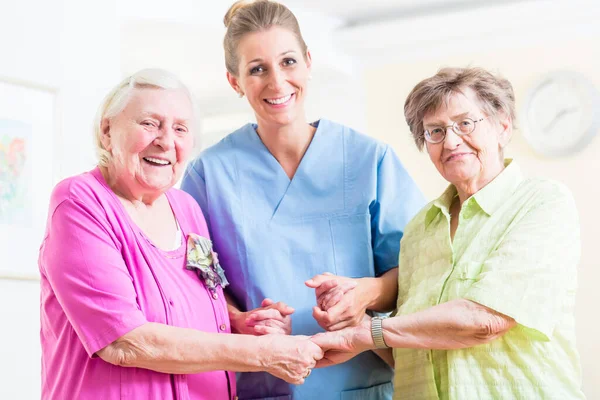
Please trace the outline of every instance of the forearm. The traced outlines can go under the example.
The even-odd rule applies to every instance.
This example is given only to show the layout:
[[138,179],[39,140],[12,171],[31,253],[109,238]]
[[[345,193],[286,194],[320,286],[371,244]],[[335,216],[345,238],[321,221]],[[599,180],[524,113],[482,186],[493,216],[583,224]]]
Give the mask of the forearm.
[[356,288],[361,291],[361,295],[365,299],[366,307],[369,310],[380,312],[387,312],[393,310],[396,305],[398,289],[398,268],[395,267],[376,278],[358,278],[359,286]]
[[388,318],[383,321],[384,339],[387,345],[393,348],[451,349],[460,349],[488,343],[503,335],[517,324],[515,320],[479,304],[468,300],[458,299],[432,307],[416,313]]
[[233,335],[201,332],[197,330],[173,327],[156,323],[147,323],[133,330],[97,353],[99,357],[112,364],[127,367],[144,368],[164,373],[179,374],[197,373],[215,370],[227,370],[243,372],[265,370],[261,357],[267,349],[262,347],[263,339],[248,335]]

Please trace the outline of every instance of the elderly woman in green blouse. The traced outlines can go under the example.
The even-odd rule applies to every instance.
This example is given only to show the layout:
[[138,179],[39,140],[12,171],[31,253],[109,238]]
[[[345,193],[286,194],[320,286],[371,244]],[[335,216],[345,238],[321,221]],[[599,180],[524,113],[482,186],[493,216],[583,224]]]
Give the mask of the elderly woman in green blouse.
[[363,351],[388,347],[393,348],[393,361],[389,353],[377,352],[395,364],[394,399],[447,399],[451,400],[490,399],[583,399],[579,357],[575,347],[574,308],[577,265],[580,253],[578,217],[574,201],[566,186],[549,180],[524,178],[516,162],[504,158],[504,151],[510,140],[515,119],[514,93],[510,82],[479,68],[446,68],[420,83],[413,89],[405,103],[405,116],[419,150],[424,147],[439,173],[451,184],[442,195],[422,209],[406,228],[401,244],[397,309],[394,317],[385,319],[365,317],[361,326],[315,335],[312,340],[328,351],[320,366],[342,362]]

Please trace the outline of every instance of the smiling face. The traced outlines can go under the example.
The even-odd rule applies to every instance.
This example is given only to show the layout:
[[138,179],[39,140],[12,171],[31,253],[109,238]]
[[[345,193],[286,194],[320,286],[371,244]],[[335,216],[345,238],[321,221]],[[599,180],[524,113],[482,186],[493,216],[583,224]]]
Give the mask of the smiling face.
[[177,182],[183,170],[185,162],[191,151],[193,144],[192,132],[194,119],[192,105],[185,91],[174,89],[146,89],[134,89],[126,106],[117,116],[102,121],[102,144],[111,154],[111,161],[108,167],[111,179],[126,187],[128,192],[138,195],[151,195],[164,192]]
[[294,122],[305,119],[304,102],[311,64],[310,53],[305,57],[297,39],[291,31],[281,27],[275,26],[265,30],[246,34],[240,41],[237,50],[240,62],[237,76],[227,73],[228,79],[232,87],[239,93],[245,94],[256,115],[259,124],[287,125]]
[[467,118],[477,121],[485,117],[485,120],[476,123],[474,131],[467,135],[457,135],[451,128],[447,128],[444,141],[434,144],[426,142],[427,151],[432,161],[440,173],[445,179],[459,188],[464,186],[475,187],[477,191],[500,173],[504,167],[503,150],[509,140],[513,129],[509,118],[495,118],[484,114],[481,109],[479,100],[472,89],[468,88],[459,93],[452,94],[441,106],[436,112],[428,113],[423,119],[424,129],[430,131],[436,128],[448,126]]

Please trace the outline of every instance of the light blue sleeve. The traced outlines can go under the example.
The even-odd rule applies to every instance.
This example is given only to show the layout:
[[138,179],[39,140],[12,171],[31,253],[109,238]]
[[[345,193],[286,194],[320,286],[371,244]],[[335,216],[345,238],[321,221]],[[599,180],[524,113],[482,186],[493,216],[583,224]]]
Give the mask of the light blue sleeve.
[[370,208],[373,252],[376,276],[379,276],[391,269],[398,266],[399,262],[400,241],[403,235],[404,229],[407,224],[425,204],[425,198],[392,149],[388,145],[378,165],[377,173],[376,200],[371,203]]
[[212,238],[213,233],[211,229],[210,220],[208,213],[208,202],[207,191],[202,163],[197,159],[188,164],[182,180],[181,189],[191,195],[199,205],[201,210]]

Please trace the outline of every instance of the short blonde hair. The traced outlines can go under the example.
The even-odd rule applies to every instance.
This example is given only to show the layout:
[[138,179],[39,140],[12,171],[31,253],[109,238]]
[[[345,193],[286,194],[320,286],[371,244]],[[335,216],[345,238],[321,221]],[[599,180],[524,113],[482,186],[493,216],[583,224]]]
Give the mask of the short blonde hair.
[[446,103],[451,95],[461,93],[468,88],[472,89],[481,103],[482,110],[488,115],[495,118],[502,114],[510,117],[514,126],[516,120],[514,91],[510,82],[502,77],[497,76],[482,68],[476,67],[469,68],[442,68],[435,75],[420,82],[416,85],[407,97],[404,107],[405,118],[418,149],[422,150],[425,144],[423,119],[428,113],[437,111],[441,105]]
[[95,146],[99,165],[105,167],[111,162],[111,153],[107,151],[102,143],[102,124],[105,119],[112,119],[125,109],[131,97],[132,93],[135,89],[176,89],[184,91],[187,95],[194,111],[194,119],[197,120],[195,103],[192,95],[188,88],[173,74],[168,71],[160,69],[143,69],[127,77],[111,90],[105,98],[98,110],[94,123]]
[[306,60],[307,57],[307,46],[302,36],[298,22],[295,16],[286,6],[275,1],[265,0],[241,0],[234,3],[227,12],[224,18],[224,23],[227,30],[224,39],[225,62],[228,72],[234,76],[238,76],[239,70],[239,58],[237,52],[238,45],[242,37],[249,33],[266,30],[274,26],[282,27],[292,32],[297,39]]

